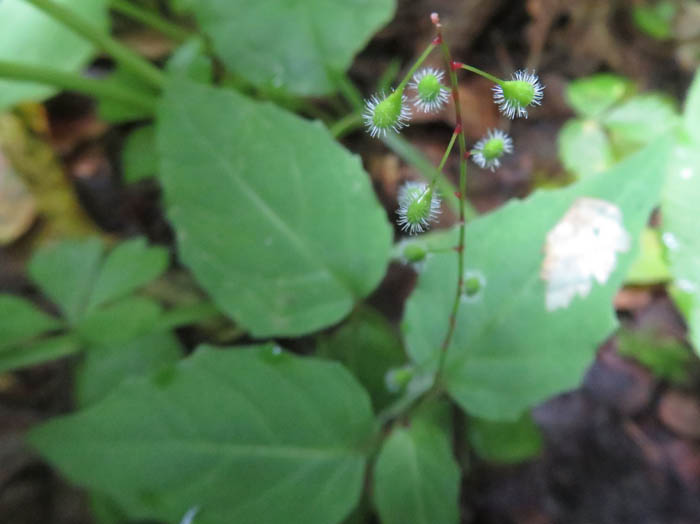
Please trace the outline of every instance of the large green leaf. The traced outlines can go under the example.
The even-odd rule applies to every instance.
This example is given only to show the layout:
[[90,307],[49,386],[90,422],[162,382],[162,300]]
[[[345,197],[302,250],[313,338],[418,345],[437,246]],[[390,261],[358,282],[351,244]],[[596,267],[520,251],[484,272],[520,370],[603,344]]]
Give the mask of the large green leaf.
[[94,281],[97,274],[103,253],[103,247],[101,241],[95,237],[79,240],[65,240],[59,243],[48,246],[37,251],[30,262],[28,270],[31,278],[41,289],[61,310],[70,323],[76,323],[85,311]]
[[148,246],[144,237],[138,237],[123,242],[116,246],[105,259],[94,283],[87,309],[91,310],[103,304],[126,296],[159,276],[166,270],[169,260],[168,253],[165,248],[158,246]]
[[[466,276],[480,274],[484,284],[478,294],[463,299],[458,312],[455,333],[448,351],[444,377],[449,393],[463,408],[476,415],[491,419],[516,419],[521,412],[551,395],[576,386],[593,356],[595,349],[617,325],[611,306],[613,296],[619,286],[635,253],[635,248],[618,254],[615,269],[603,285],[595,282],[586,297],[575,297],[567,307],[549,311],[546,306],[546,286],[540,275],[546,236],[581,196],[601,199],[619,207],[623,222],[631,240],[636,240],[658,198],[669,145],[667,141],[660,141],[605,172],[585,179],[565,189],[537,193],[524,201],[510,203],[498,211],[469,223],[466,234]],[[450,310],[456,288],[457,258],[454,253],[435,254],[426,261],[416,289],[407,303],[403,325],[409,354],[419,363],[434,363],[447,330]],[[573,278],[578,261],[570,264]]]
[[[20,61],[27,65],[56,68],[62,71],[76,71],[92,56],[94,49],[90,43],[24,0],[1,0],[0,5],[0,60]],[[45,98],[56,92],[56,88],[30,83],[0,80],[0,110],[24,100]],[[54,0],[58,3],[64,4],[76,13],[102,28],[107,29],[106,0]]]
[[217,54],[228,68],[259,86],[281,88],[302,95],[319,95],[334,91],[334,86],[328,71],[344,71],[349,67],[356,52],[363,48],[371,36],[394,15],[395,0],[200,0],[191,4],[201,28],[211,39]]
[[30,441],[72,481],[107,494],[134,519],[146,517],[176,523],[193,505],[201,508],[196,524],[229,524],[233,522],[267,524],[325,524],[341,521],[358,501],[363,483],[366,447],[373,438],[373,421],[368,395],[340,365],[311,358],[296,357],[271,346],[225,350],[201,348],[193,356],[152,376],[125,381],[103,400],[78,413],[52,421],[30,433]]
[[30,302],[18,296],[4,294],[0,294],[0,334],[0,350],[53,329],[58,329],[62,325],[56,318],[49,315],[40,310]]
[[169,216],[176,229],[180,255],[221,308],[256,336],[303,334],[336,322],[349,312],[356,300],[367,295],[377,284],[386,270],[392,235],[384,210],[380,207],[359,160],[336,143],[322,125],[303,120],[268,103],[258,103],[236,93],[181,80],[171,83],[159,111],[157,134],[161,163],[159,172],[165,193]]
[[75,379],[78,402],[83,406],[94,403],[102,398],[126,378],[148,374],[170,363],[177,361],[182,354],[182,348],[176,337],[171,333],[153,333],[126,341],[88,347]]
[[459,468],[452,454],[450,441],[447,433],[436,425],[414,420],[409,428],[396,428],[383,444],[374,468],[374,498],[382,524],[455,524],[459,522],[459,509],[458,502],[460,473]]

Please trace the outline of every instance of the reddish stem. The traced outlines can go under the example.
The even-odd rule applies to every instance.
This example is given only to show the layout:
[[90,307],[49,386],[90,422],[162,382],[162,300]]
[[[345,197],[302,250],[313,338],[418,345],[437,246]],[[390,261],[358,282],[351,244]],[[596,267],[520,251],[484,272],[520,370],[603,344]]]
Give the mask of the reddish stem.
[[448,350],[455,331],[456,320],[463,288],[464,258],[465,247],[464,243],[465,231],[465,200],[462,196],[466,194],[467,155],[466,139],[462,123],[463,123],[456,70],[461,68],[461,63],[453,62],[449,48],[444,40],[442,33],[442,26],[439,22],[439,16],[431,16],[437,32],[445,62],[449,72],[455,111],[456,129],[459,133],[460,161],[459,198],[459,240],[456,248],[458,260],[458,270],[456,291],[450,315],[450,320],[447,332],[441,345],[439,361],[433,386],[439,388]]

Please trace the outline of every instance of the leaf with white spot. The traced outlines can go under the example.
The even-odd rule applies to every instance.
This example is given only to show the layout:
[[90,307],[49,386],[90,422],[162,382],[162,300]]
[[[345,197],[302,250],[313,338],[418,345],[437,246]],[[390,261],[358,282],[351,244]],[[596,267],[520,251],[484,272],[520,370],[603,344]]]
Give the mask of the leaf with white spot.
[[[443,379],[449,394],[464,409],[477,416],[490,419],[517,419],[523,411],[552,395],[577,386],[590,363],[597,347],[617,327],[612,302],[635,255],[634,247],[618,252],[614,270],[603,279],[608,266],[597,261],[583,266],[606,283],[593,285],[586,297],[574,299],[568,307],[549,312],[546,307],[547,284],[540,276],[547,236],[577,200],[584,198],[604,201],[617,207],[621,213],[621,224],[635,244],[658,200],[670,143],[660,141],[603,173],[590,176],[564,189],[537,192],[523,201],[515,201],[492,213],[472,221],[466,228],[466,268],[484,275],[478,300],[463,300],[459,307],[454,335],[446,357]],[[416,363],[434,368],[447,330],[457,282],[457,257],[454,252],[433,253],[426,259],[415,289],[406,306],[402,326],[409,355]],[[602,245],[623,246],[623,235],[615,228],[616,233]],[[614,216],[601,221],[604,225],[618,222]],[[589,238],[589,246],[595,248],[600,242]],[[584,214],[591,214],[586,204]]]
[[617,264],[617,252],[627,252],[630,247],[630,238],[623,224],[622,213],[616,205],[601,199],[582,197],[575,201],[563,217],[547,235],[545,245],[545,256],[542,267],[541,276],[547,285],[545,298],[548,311],[567,307],[576,295],[585,297],[590,293],[594,279],[600,284],[605,284]]

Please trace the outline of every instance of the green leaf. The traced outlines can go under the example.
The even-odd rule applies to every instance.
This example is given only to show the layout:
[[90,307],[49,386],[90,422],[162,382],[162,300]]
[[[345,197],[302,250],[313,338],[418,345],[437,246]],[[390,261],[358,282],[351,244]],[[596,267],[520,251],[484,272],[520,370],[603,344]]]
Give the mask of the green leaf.
[[192,356],[149,378],[137,378],[122,383],[113,393],[80,413],[53,420],[30,433],[29,441],[73,482],[99,490],[110,497],[134,519],[153,519],[176,523],[192,505],[202,508],[195,524],[229,524],[233,522],[254,522],[258,524],[324,524],[341,521],[359,500],[364,480],[365,451],[375,432],[368,395],[339,364],[295,356],[270,345],[224,351],[203,347]]
[[92,517],[96,524],[124,524],[128,522],[128,518],[123,513],[121,509],[117,507],[111,499],[100,493],[94,492],[89,493],[89,504]]
[[0,351],[10,346],[19,343],[48,331],[57,329],[61,327],[60,321],[38,309],[35,305],[27,300],[17,296],[5,294],[0,294],[0,331],[2,335],[0,339]]
[[662,216],[662,239],[667,249],[667,254],[675,285],[689,295],[688,300],[690,306],[685,314],[689,327],[689,337],[696,351],[700,353],[700,238],[698,234],[697,208],[700,197],[700,145],[681,138],[674,148],[668,164],[668,171],[661,204]]
[[66,240],[38,250],[30,261],[28,270],[31,278],[41,289],[61,310],[70,324],[75,324],[81,317],[86,308],[92,286],[98,271],[103,252],[103,247],[101,242],[96,236],[80,240]]
[[147,125],[138,128],[129,134],[124,144],[122,152],[122,165],[124,180],[128,183],[133,183],[154,176],[157,172],[158,166],[158,162],[155,145],[155,129],[153,125]]
[[[98,113],[100,118],[114,124],[132,121],[148,119],[153,117],[153,110],[117,101],[111,98],[98,98]],[[158,94],[150,85],[144,82],[142,78],[130,71],[125,69],[118,64],[114,71],[108,75],[105,80],[121,86],[123,90],[132,92],[136,94],[141,94],[143,98],[155,98]]]
[[656,229],[646,228],[641,232],[639,254],[630,267],[624,283],[634,285],[645,285],[669,281],[671,277],[669,265],[664,256],[664,251],[660,239],[659,233]]
[[683,116],[685,130],[696,144],[700,144],[700,69],[698,69],[695,75],[692,83],[688,91],[686,98]]
[[209,302],[197,302],[192,304],[186,304],[173,308],[162,313],[154,325],[154,331],[165,331],[170,330],[187,325],[199,323],[222,315],[214,305]]
[[198,37],[192,37],[175,50],[166,65],[166,71],[172,75],[180,75],[205,84],[211,83],[213,76],[213,67],[212,60],[206,54],[204,41]]
[[155,324],[161,312],[160,306],[151,300],[143,297],[132,296],[115,303],[93,311],[86,315],[77,326],[77,331],[81,338],[87,342],[94,344],[106,344],[126,342],[138,336],[152,331]]
[[684,128],[679,137],[670,160],[661,208],[662,214],[662,238],[667,249],[675,284],[671,291],[675,302],[686,319],[689,330],[689,338],[696,351],[700,354],[700,241],[697,236],[696,210],[700,189],[700,70],[696,74],[687,94],[683,118]]
[[558,139],[559,156],[565,168],[580,177],[584,177],[604,171],[613,165],[614,161],[612,149],[608,138],[604,130],[596,120],[572,119],[567,122],[560,132]]
[[374,499],[382,524],[457,524],[459,520],[459,508],[458,504],[460,471],[452,454],[449,436],[443,429],[431,424],[414,421],[409,428],[397,427],[385,441],[379,454],[374,469]]
[[170,0],[170,3],[173,10],[179,14],[186,14],[192,11],[197,0]]
[[87,308],[89,312],[104,304],[124,297],[161,275],[167,268],[169,261],[168,249],[158,246],[148,246],[145,238],[137,237],[120,243],[109,253],[101,267],[93,288]]
[[318,356],[337,360],[344,364],[358,379],[369,392],[373,400],[374,408],[381,409],[395,396],[387,390],[385,376],[389,369],[405,363],[406,359],[398,334],[381,314],[367,307],[363,307],[355,312],[346,323],[330,336],[321,339],[317,349]]
[[81,350],[82,346],[78,338],[72,335],[61,335],[40,340],[29,345],[23,345],[0,351],[0,373],[12,370],[31,366],[60,358],[74,354]]
[[620,141],[624,144],[646,145],[679,124],[678,113],[673,100],[666,96],[652,93],[633,97],[610,111],[603,119],[603,124],[613,135],[615,139]]
[[[1,0],[0,5],[0,59],[12,61],[20,60],[23,64],[56,68],[62,71],[78,71],[90,58],[94,52],[93,45],[24,0]],[[55,88],[33,83],[0,80],[0,110],[22,101],[44,99],[56,92]],[[103,29],[107,28],[106,0],[54,0],[58,3],[66,5],[73,11]]]
[[[544,248],[547,234],[559,223],[575,201],[582,197],[601,199],[617,206],[631,240],[636,240],[658,198],[669,145],[668,141],[660,141],[602,174],[589,177],[564,189],[536,193],[524,201],[512,202],[495,212],[471,222],[467,227],[466,243],[469,247],[465,265],[467,275],[477,272],[483,279],[482,291],[471,297],[464,297],[459,308],[454,336],[448,350],[443,379],[451,396],[468,412],[487,419],[517,419],[523,411],[552,395],[578,385],[598,346],[616,327],[612,307],[612,299],[635,255],[635,248],[617,254],[614,270],[603,286],[595,281],[589,293],[573,299],[566,308],[549,311],[546,306],[546,285],[540,274],[544,261]],[[406,305],[403,326],[408,352],[417,363],[436,363],[447,330],[449,315],[456,291],[457,259],[455,253],[435,254],[426,261],[415,290]]]
[[328,71],[344,71],[348,69],[356,53],[363,48],[373,34],[392,18],[395,8],[395,0],[345,0],[341,2],[330,2],[323,0],[288,1],[284,0],[242,1],[218,0],[201,0],[190,4],[202,29],[210,38],[217,54],[231,71],[262,87],[282,88],[300,95],[319,95],[331,93],[335,88]]
[[637,5],[633,6],[632,14],[635,25],[642,31],[653,38],[660,40],[664,40],[669,39],[672,35],[672,23],[677,9],[673,2],[666,0],[661,0],[652,5]]
[[123,342],[88,347],[84,358],[77,372],[76,379],[76,393],[79,404],[83,406],[93,404],[104,397],[126,378],[150,374],[166,365],[177,361],[183,353],[183,349],[175,336],[171,333],[153,333]]
[[495,421],[473,417],[468,422],[468,440],[478,456],[487,461],[504,464],[521,462],[537,455],[542,449],[542,436],[529,413],[525,413],[517,421]]
[[634,91],[634,84],[628,79],[614,74],[603,73],[573,81],[566,88],[566,98],[569,104],[579,115],[590,118],[597,117],[609,109],[627,95]]
[[176,230],[181,257],[216,303],[256,337],[303,334],[335,323],[350,311],[356,301],[371,292],[385,273],[393,234],[358,158],[339,146],[321,124],[307,122],[270,104],[255,102],[232,91],[203,86],[185,80],[171,83],[159,112],[157,135],[161,162],[159,172],[168,206],[168,215]]
[[634,359],[644,366],[648,368],[658,377],[667,380],[672,383],[681,385],[687,383],[690,371],[691,353],[689,349],[678,341],[672,338],[656,336],[652,333],[627,330],[622,329],[617,335],[618,351],[620,355]]

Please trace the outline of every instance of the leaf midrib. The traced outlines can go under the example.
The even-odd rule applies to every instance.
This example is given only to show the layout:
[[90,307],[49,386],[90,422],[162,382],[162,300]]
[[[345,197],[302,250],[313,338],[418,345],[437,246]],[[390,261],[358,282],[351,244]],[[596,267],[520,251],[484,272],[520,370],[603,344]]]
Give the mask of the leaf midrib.
[[[354,458],[362,459],[363,455],[358,451],[343,447],[312,448],[295,445],[267,445],[241,444],[203,440],[184,440],[178,439],[158,440],[150,437],[148,441],[140,440],[100,438],[97,443],[100,448],[104,447],[113,452],[121,448],[141,450],[143,447],[147,450],[158,449],[160,454],[173,452],[178,454],[193,453],[208,455],[225,455],[229,457],[239,457],[239,456],[276,459],[331,460]],[[88,443],[75,441],[84,450],[90,447]]]

